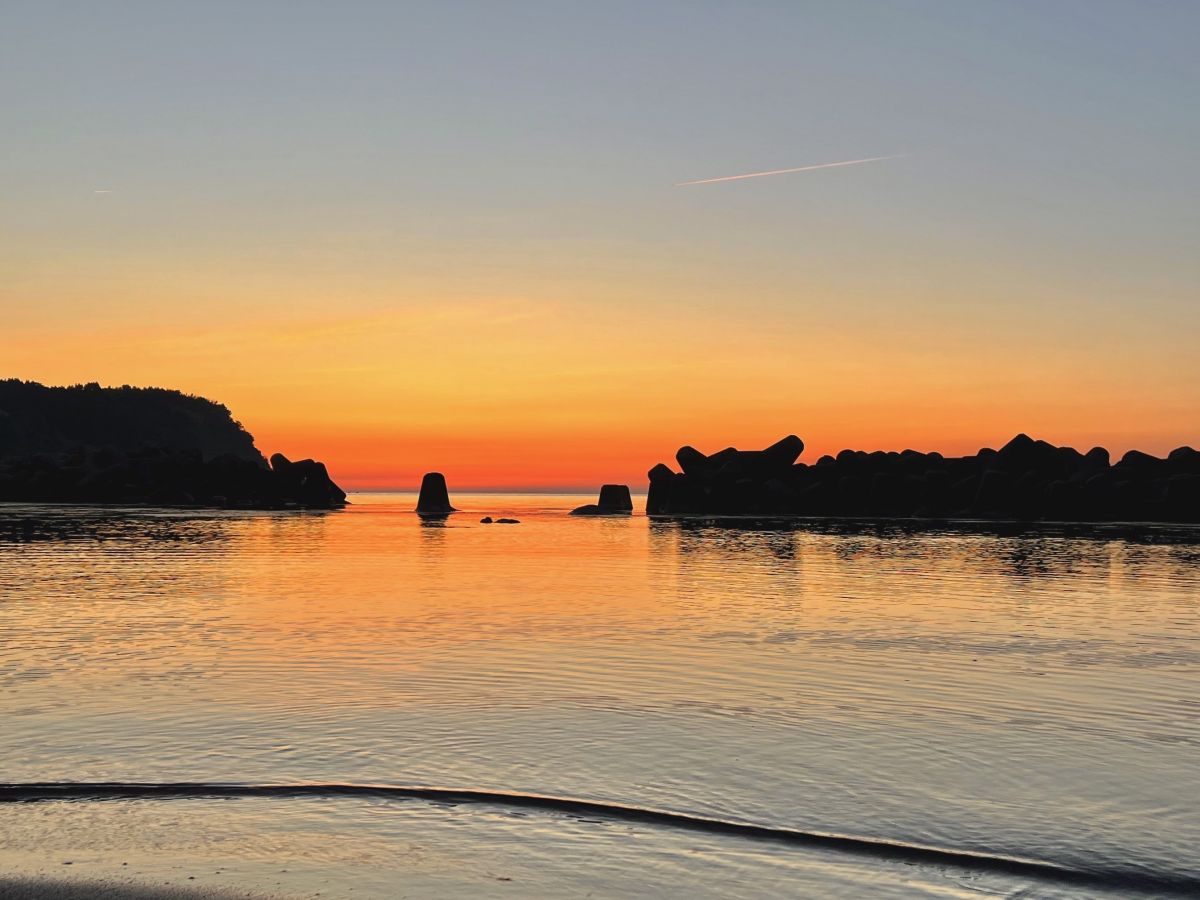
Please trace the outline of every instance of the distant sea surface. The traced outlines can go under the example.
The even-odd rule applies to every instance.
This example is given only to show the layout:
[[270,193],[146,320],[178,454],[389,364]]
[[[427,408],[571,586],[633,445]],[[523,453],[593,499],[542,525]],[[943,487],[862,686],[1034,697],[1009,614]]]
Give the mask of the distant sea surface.
[[[0,803],[0,873],[79,879],[119,879],[323,897],[958,897],[1195,896],[1200,889],[1200,531],[906,529],[905,525],[568,518],[566,510],[594,498],[557,495],[456,495],[461,512],[439,523],[419,520],[412,494],[356,494],[345,511],[269,513],[0,506],[0,781],[22,785],[48,782],[193,783],[171,795]],[[483,800],[386,794],[205,792],[215,783],[439,786],[488,793]],[[595,802],[579,809],[505,802],[511,792]],[[624,814],[631,808],[687,814],[678,824]],[[707,827],[716,820],[762,826],[759,836]],[[481,515],[517,517],[519,525],[479,524]]]

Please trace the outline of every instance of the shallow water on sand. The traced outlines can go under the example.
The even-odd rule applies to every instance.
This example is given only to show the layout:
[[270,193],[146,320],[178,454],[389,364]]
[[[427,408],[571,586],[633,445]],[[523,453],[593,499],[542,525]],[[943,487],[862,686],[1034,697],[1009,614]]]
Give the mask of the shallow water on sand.
[[[590,498],[528,495],[457,496],[466,511],[439,523],[418,520],[411,495],[371,494],[338,513],[227,513],[0,506],[0,781],[348,782],[429,785],[574,797],[760,824],[1043,861],[1097,876],[1087,887],[1028,874],[894,859],[561,811],[379,797],[159,799],[0,804],[0,871],[78,878],[121,877],[332,896],[712,894],[722,896],[1099,896],[1104,878],[1123,879],[1115,894],[1200,891],[1200,533],[1183,530],[1012,533],[799,524],[566,518],[564,511]],[[479,525],[482,514],[519,517],[520,525]]]

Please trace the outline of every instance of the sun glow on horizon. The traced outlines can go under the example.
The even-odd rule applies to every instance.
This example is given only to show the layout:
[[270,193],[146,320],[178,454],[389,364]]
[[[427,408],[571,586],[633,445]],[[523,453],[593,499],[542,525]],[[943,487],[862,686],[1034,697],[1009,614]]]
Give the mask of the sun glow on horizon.
[[[806,461],[843,449],[917,449],[959,454],[1002,443],[1020,430],[1060,443],[1165,451],[1188,440],[1194,397],[1182,383],[1179,392],[1147,404],[1138,381],[1063,349],[1052,355],[1017,334],[990,350],[945,337],[899,340],[893,327],[840,329],[835,318],[797,328],[784,317],[747,323],[728,311],[695,312],[687,321],[647,315],[635,329],[624,312],[512,296],[411,305],[403,309],[285,321],[250,319],[225,327],[115,326],[107,332],[63,329],[27,333],[9,361],[17,375],[53,384],[95,380],[174,387],[222,402],[247,426],[264,452],[322,459],[346,488],[414,489],[424,471],[443,470],[456,489],[586,488],[612,480],[642,486],[648,469],[687,442],[711,453],[725,446],[762,447],[793,431],[806,440]],[[1143,379],[1171,371],[1174,361],[1167,357],[1140,362]],[[1102,393],[1103,406],[1075,402]],[[1041,386],[1052,381],[1064,391],[1048,395]]]

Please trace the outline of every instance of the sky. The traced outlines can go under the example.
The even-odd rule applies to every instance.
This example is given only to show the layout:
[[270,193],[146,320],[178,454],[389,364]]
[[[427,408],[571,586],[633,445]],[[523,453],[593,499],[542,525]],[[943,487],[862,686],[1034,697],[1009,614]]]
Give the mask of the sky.
[[[1024,431],[1057,443],[1159,452],[1200,440],[1200,53],[1200,5],[1180,2],[782,2],[714,3],[76,2],[0,0],[0,378],[173,387],[227,404],[265,452],[323,459],[344,487],[411,488],[436,468],[457,488],[584,488],[615,480],[644,486],[646,470],[682,445],[759,447],[794,432],[806,441],[805,461],[845,447],[973,452]],[[891,159],[734,181],[679,183],[876,157]]]

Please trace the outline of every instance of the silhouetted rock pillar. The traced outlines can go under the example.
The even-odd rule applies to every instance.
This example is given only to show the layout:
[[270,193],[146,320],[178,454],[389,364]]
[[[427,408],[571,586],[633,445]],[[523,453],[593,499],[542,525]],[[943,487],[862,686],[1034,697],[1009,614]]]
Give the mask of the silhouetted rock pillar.
[[633,506],[630,491],[627,485],[619,484],[606,484],[601,486],[598,505],[601,509],[607,512],[632,512]]
[[422,482],[416,511],[420,514],[427,515],[444,515],[457,511],[450,503],[446,481],[444,475],[438,472],[424,474]]
[[582,516],[613,515],[628,515],[632,513],[633,508],[631,496],[628,486],[616,484],[606,484],[601,487],[598,504],[588,504],[572,510],[571,515]]

